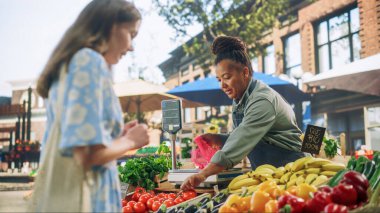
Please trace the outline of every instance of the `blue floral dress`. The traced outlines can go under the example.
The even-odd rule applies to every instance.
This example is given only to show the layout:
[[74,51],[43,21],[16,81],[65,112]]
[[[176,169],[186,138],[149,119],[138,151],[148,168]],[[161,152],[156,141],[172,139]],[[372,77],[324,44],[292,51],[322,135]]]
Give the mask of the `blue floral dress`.
[[[61,124],[61,132],[60,149],[62,154],[66,156],[72,156],[73,147],[83,146],[100,145],[109,146],[115,138],[119,136],[123,127],[123,123],[122,112],[119,101],[114,92],[112,86],[112,75],[105,60],[101,54],[89,48],[83,48],[73,56],[68,65],[68,72],[65,87]],[[101,166],[97,166],[92,168],[95,174],[95,182],[91,191],[93,212],[121,212],[121,194],[116,161]],[[55,117],[53,106],[57,102],[58,82],[52,85],[47,102],[47,126],[43,142],[45,142]]]

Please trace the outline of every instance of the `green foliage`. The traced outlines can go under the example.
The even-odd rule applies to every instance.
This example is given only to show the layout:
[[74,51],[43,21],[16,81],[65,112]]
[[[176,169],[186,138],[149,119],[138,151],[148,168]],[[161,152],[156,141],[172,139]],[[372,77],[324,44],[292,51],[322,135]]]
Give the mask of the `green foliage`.
[[156,153],[159,147],[145,147],[138,149],[136,152],[136,154],[152,154]]
[[[166,172],[167,172],[172,168],[171,164],[170,149],[164,145],[159,145],[158,152],[159,156],[155,156],[151,155],[146,157],[136,158],[131,159],[127,160],[124,166],[118,166],[119,176],[121,182],[127,183],[134,186],[140,186],[148,190],[151,190],[157,187],[155,180],[156,175],[158,175],[159,179],[162,179]],[[182,165],[178,161],[177,165],[178,169]]]
[[339,141],[337,141],[333,139],[328,139],[324,137],[323,142],[324,144],[325,142],[325,145],[324,150],[327,157],[332,158],[336,156],[337,154],[338,148],[340,148],[340,146],[338,142]]
[[190,145],[192,143],[192,139],[188,138],[183,138],[181,141],[181,143],[185,145],[185,146],[181,148],[181,154],[182,158],[191,158],[191,156],[190,152],[192,148]]
[[223,35],[235,36],[239,37],[248,44],[250,44],[249,49],[251,56],[255,56],[264,53],[263,44],[259,42],[265,32],[267,32],[278,24],[278,18],[286,13],[289,4],[289,0],[226,0],[222,1],[218,0],[153,0],[154,4],[159,10],[159,14],[164,17],[170,26],[174,28],[178,36],[188,36],[186,29],[198,23],[204,28],[200,36],[193,38],[193,42],[185,44],[183,48],[187,54],[197,56],[201,64],[209,63],[211,54],[209,47],[216,36]]
[[211,124],[221,127],[226,127],[227,125],[227,121],[225,119],[221,118],[212,118],[210,122]]

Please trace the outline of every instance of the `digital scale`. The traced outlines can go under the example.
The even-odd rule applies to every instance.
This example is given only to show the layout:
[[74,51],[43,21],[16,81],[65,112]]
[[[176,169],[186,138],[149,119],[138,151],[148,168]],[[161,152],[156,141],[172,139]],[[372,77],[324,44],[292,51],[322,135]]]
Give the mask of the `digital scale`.
[[[175,184],[177,188],[184,182],[186,178],[192,175],[196,174],[201,170],[197,169],[177,169],[176,166],[176,144],[175,146],[178,131],[182,129],[182,107],[181,100],[173,99],[171,100],[165,100],[161,102],[162,110],[162,126],[163,130],[171,134],[171,138],[172,170],[169,171],[168,177],[168,181]],[[243,173],[241,169],[232,169],[225,171],[221,172],[218,174],[210,176],[201,184],[200,183],[199,187],[212,188],[215,184],[221,187],[225,187],[233,178]]]

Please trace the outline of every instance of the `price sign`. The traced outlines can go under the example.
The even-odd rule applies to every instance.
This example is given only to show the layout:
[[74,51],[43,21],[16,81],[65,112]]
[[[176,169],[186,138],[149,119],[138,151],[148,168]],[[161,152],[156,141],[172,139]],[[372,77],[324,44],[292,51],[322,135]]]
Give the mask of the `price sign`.
[[311,125],[307,125],[307,127],[303,141],[301,149],[301,151],[310,153],[315,154],[319,154],[322,143],[326,128]]
[[172,134],[176,134],[182,127],[181,111],[182,111],[181,101],[179,100],[165,100],[161,102],[162,112],[162,126],[163,130]]

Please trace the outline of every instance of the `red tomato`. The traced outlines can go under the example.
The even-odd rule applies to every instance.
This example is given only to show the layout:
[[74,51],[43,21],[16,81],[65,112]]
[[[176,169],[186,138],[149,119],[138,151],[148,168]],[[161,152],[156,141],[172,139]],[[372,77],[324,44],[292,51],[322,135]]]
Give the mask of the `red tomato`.
[[160,193],[156,196],[160,198],[165,198],[166,197],[165,193]]
[[142,194],[137,192],[133,192],[135,193],[132,195],[132,200],[137,202],[141,196]]
[[172,199],[174,199],[178,196],[174,193],[170,193],[169,195],[168,193],[168,197]]
[[136,201],[129,201],[127,204],[128,207],[129,205],[132,209],[133,207],[136,203]]
[[152,195],[153,196],[155,196],[155,192],[153,190],[149,190],[151,191],[146,192]]
[[146,204],[149,209],[152,210],[152,206],[155,201],[158,201],[158,198],[154,197],[155,198],[150,198],[147,202]]
[[144,204],[148,203],[147,202],[151,197],[151,195],[147,193],[146,193],[142,195],[141,195],[138,201],[143,203]]
[[121,202],[123,207],[127,205],[128,202],[124,199],[122,199]]
[[122,209],[123,213],[133,213],[133,211],[132,207],[128,206],[124,206]]
[[135,193],[141,193],[142,194],[146,192],[146,190],[142,187],[136,187],[135,189]]
[[181,203],[185,201],[182,197],[183,196],[179,196],[174,200],[175,204],[177,204]]
[[176,204],[174,202],[172,199],[167,199],[169,200],[164,201],[164,204],[167,206],[165,207],[170,207]]
[[145,204],[141,203],[142,202],[137,202],[134,206],[133,208],[134,212],[138,213],[142,213],[146,211],[146,207]]
[[155,201],[152,205],[152,211],[154,211],[154,212],[158,210],[162,203],[159,201]]
[[191,190],[183,192],[183,198],[184,200],[188,200],[193,198],[197,196],[196,192],[194,190]]

